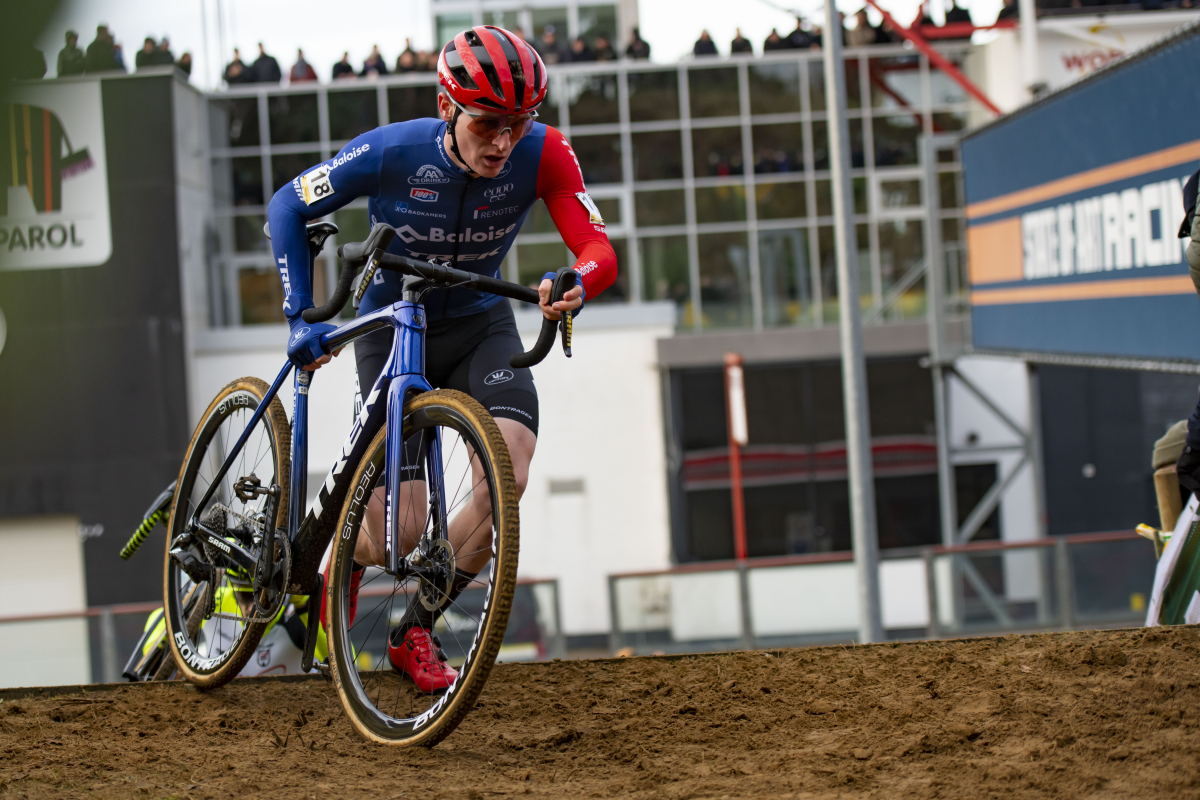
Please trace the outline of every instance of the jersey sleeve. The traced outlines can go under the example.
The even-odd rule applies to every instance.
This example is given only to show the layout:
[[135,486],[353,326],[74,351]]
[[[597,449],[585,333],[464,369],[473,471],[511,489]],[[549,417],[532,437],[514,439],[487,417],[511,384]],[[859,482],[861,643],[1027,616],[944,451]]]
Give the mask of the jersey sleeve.
[[586,298],[594,298],[613,284],[617,275],[617,258],[606,233],[604,222],[586,190],[578,161],[564,134],[547,125],[538,173],[537,195],[544,201],[561,236],[576,259],[575,269],[581,275]]
[[306,228],[308,222],[329,214],[357,198],[378,196],[384,148],[382,129],[376,129],[354,139],[334,157],[307,170],[277,191],[268,206],[268,220],[273,253],[283,286],[284,294],[283,310],[291,323],[302,311],[314,305]]

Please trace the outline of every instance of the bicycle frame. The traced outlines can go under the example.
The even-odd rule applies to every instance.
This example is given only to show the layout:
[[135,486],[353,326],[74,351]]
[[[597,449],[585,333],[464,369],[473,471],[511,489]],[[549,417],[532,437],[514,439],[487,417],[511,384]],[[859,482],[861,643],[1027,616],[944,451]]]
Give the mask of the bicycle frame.
[[[383,424],[387,423],[386,451],[387,479],[387,570],[395,575],[400,570],[402,558],[398,548],[398,521],[403,433],[403,407],[409,394],[428,391],[432,388],[424,376],[426,321],[422,304],[408,299],[353,320],[321,337],[325,350],[330,353],[373,331],[391,326],[395,332],[388,362],[366,398],[337,459],[330,470],[310,508],[301,520],[302,503],[307,496],[308,426],[308,394],[315,372],[295,371],[291,464],[286,531],[293,552],[288,594],[310,594],[314,588],[322,556],[334,534],[338,516],[352,477],[346,466],[357,464]],[[285,364],[211,483],[187,527],[230,550],[229,556],[251,571],[257,562],[250,554],[205,527],[200,521],[203,511],[294,365]],[[426,473],[432,510],[436,510],[436,524],[443,525],[446,515],[441,459],[441,441],[435,430],[426,453]]]

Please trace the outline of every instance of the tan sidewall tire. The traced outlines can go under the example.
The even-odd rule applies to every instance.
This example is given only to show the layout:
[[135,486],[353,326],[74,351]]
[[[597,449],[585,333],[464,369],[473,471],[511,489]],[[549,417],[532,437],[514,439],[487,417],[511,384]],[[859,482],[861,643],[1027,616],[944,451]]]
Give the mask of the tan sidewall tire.
[[[462,392],[442,389],[417,395],[406,404],[405,413],[431,406],[444,406],[457,411],[474,426],[487,451],[494,470],[498,503],[497,545],[493,573],[494,586],[489,601],[489,611],[470,672],[459,678],[464,684],[455,689],[450,700],[431,724],[409,738],[391,739],[379,736],[356,717],[336,660],[342,634],[338,625],[332,625],[330,647],[331,671],[340,698],[354,728],[368,741],[397,746],[434,746],[452,732],[473,707],[487,681],[503,641],[515,589],[519,546],[519,502],[509,453],[499,428],[489,413],[474,399]],[[337,585],[343,572],[345,559],[353,558],[354,542],[340,536],[353,503],[354,492],[350,491],[339,517],[335,538],[326,601],[330,620],[341,619],[341,587]],[[385,443],[386,427],[377,433],[354,472],[351,487],[358,486],[374,452]]]
[[[200,674],[191,669],[181,656],[171,628],[169,573],[172,565],[169,553],[171,539],[175,536],[175,513],[180,501],[186,471],[199,437],[203,431],[207,420],[213,415],[222,401],[235,391],[247,391],[257,397],[260,403],[269,390],[268,384],[255,377],[243,377],[231,382],[220,391],[203,414],[188,446],[177,480],[177,491],[173,500],[164,557],[164,612],[167,624],[167,641],[170,648],[169,656],[173,659],[181,677],[203,689],[213,689],[224,685],[237,676],[253,654],[268,623],[255,623],[246,627],[234,653],[218,670],[210,674]],[[263,418],[270,425],[275,442],[276,470],[282,491],[278,504],[276,527],[285,526],[287,515],[290,467],[291,434],[289,421],[277,395],[270,404]],[[189,631],[190,636],[195,636],[199,626],[196,631]]]

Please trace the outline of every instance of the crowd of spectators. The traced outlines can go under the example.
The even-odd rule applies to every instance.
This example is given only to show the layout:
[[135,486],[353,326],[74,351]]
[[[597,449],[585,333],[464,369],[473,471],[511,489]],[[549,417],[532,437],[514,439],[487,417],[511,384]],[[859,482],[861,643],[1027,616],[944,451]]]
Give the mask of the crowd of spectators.
[[[109,72],[128,72],[123,48],[107,25],[101,24],[97,26],[95,39],[84,50],[78,46],[79,36],[73,29],[65,32],[65,45],[58,53],[56,67],[58,77]],[[148,35],[134,57],[134,68],[138,71],[154,67],[174,66],[190,77],[192,63],[190,52],[184,52],[177,60],[171,50],[169,39],[164,36],[160,41]],[[27,76],[33,78],[45,77],[44,61],[41,74]]]

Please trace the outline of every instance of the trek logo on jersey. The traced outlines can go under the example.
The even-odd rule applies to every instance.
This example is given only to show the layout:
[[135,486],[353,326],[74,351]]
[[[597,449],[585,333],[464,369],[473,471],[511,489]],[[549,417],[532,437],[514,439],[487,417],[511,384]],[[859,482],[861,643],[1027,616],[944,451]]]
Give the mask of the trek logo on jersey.
[[301,196],[306,205],[310,205],[335,193],[330,181],[331,166],[322,165],[301,176],[300,181]]
[[513,190],[514,186],[511,182],[490,188],[484,191],[484,195],[489,203],[503,200],[507,194]]
[[277,259],[285,296],[283,307],[286,314],[292,310],[290,306],[291,305],[290,296],[292,292],[288,267],[287,257],[286,254],[283,258]]
[[415,175],[408,178],[408,182],[412,185],[435,184],[444,184],[449,182],[449,178],[436,166],[427,164],[420,167]]
[[514,375],[511,371],[504,369],[493,372],[487,376],[484,383],[489,386],[496,385],[513,379]]
[[410,198],[423,202],[436,202],[439,196],[439,192],[430,189],[414,188],[410,190]]

